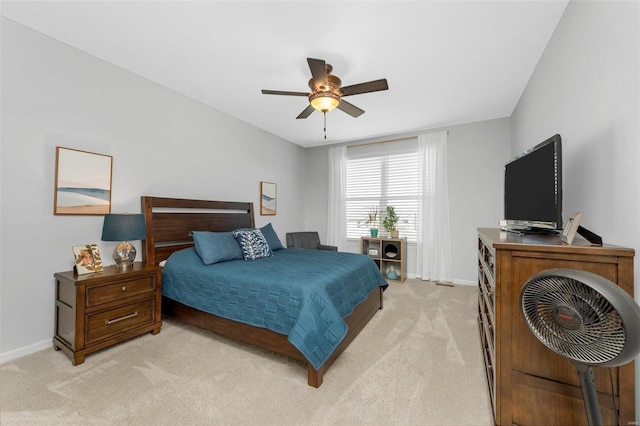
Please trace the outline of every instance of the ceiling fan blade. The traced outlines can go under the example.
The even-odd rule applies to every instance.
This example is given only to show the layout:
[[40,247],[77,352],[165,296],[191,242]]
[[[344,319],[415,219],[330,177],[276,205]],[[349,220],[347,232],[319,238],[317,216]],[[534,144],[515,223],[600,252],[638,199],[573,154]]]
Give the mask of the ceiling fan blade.
[[314,106],[309,105],[306,109],[301,112],[296,118],[297,119],[306,119],[315,109],[312,107]]
[[306,58],[314,81],[317,87],[321,86],[328,87],[327,80],[327,69],[325,60],[310,58]]
[[379,91],[388,90],[388,84],[386,79],[381,79],[358,84],[348,86],[341,88],[343,95],[341,96],[347,96],[352,95],[372,92]]
[[309,93],[302,92],[282,91],[270,90],[266,90],[262,89],[262,94],[275,95],[279,95],[300,96],[309,96]]
[[365,111],[348,102],[344,100],[341,100],[337,107],[339,109],[350,115],[355,118],[356,118],[363,114]]

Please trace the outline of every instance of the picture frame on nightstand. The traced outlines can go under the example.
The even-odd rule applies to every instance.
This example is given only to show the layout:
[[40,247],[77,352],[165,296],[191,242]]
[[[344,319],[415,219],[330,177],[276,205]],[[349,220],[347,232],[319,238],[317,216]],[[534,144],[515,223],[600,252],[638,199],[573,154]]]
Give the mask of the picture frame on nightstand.
[[74,255],[74,262],[75,264],[74,269],[78,275],[93,273],[102,271],[103,267],[99,250],[97,244],[86,244],[84,245],[71,247]]

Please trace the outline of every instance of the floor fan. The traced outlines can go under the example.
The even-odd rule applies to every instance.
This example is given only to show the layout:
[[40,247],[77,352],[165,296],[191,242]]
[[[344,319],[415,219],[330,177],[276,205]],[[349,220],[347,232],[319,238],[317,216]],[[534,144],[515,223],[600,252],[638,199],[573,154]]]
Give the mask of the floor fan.
[[602,425],[602,420],[594,382],[594,375],[592,367],[614,367],[623,365],[631,361],[640,351],[640,308],[628,294],[614,283],[598,275],[589,272],[569,269],[549,269],[533,276],[524,285],[520,294],[520,304],[521,312],[530,330],[544,345],[559,355],[573,362],[579,374],[588,422],[592,425]]

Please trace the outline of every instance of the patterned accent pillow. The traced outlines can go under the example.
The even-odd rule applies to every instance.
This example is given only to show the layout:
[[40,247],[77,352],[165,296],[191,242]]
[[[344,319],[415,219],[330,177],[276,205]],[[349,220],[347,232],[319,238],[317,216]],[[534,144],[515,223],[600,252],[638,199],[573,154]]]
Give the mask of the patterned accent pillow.
[[251,230],[239,230],[233,231],[233,235],[240,246],[245,261],[249,261],[272,256],[273,254],[264,236],[261,231],[257,229]]

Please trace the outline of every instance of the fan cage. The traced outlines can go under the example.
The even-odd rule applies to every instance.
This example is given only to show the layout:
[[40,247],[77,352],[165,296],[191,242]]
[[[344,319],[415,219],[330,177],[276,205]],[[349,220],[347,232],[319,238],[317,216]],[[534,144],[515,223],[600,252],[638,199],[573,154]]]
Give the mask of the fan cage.
[[[545,276],[528,281],[522,290],[521,299],[522,312],[527,324],[536,337],[547,347],[562,356],[576,362],[591,365],[598,365],[610,362],[617,358],[625,347],[626,331],[620,314],[604,296],[594,289],[570,277],[558,276]],[[574,311],[579,316],[579,326],[575,329],[566,328],[556,320],[556,309],[565,307]]]

